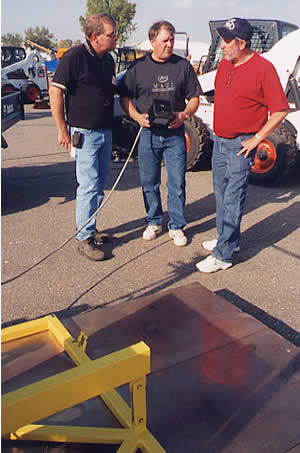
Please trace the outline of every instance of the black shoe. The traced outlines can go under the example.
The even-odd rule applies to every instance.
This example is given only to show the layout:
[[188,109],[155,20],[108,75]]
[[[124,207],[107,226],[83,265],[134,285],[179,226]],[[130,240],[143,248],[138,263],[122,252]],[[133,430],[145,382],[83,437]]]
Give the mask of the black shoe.
[[82,241],[79,241],[78,248],[79,253],[84,256],[90,260],[94,261],[98,261],[105,260],[106,258],[105,253],[97,243],[94,237],[91,237],[86,240]]

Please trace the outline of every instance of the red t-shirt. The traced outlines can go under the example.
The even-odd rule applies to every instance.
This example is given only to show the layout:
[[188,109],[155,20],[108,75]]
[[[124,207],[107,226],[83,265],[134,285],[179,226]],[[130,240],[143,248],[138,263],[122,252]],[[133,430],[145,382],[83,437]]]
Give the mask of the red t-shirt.
[[229,61],[223,58],[219,64],[215,80],[214,123],[214,131],[216,135],[227,138],[233,138],[241,134],[250,133],[255,133],[264,125],[268,118],[268,112],[272,113],[288,109],[288,103],[276,71],[272,63],[255,53],[248,61],[241,65],[236,67]]

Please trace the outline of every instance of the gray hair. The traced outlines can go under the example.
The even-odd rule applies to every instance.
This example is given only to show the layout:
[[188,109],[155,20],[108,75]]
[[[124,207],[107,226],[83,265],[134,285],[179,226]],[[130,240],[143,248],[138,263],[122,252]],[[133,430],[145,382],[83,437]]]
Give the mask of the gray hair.
[[115,20],[109,15],[104,13],[100,13],[98,14],[94,14],[88,17],[86,20],[84,28],[85,36],[89,39],[91,38],[93,34],[97,35],[97,36],[103,33],[104,31],[104,23],[108,23],[115,27],[116,27],[116,25]]
[[[247,41],[245,39],[246,44],[245,48],[251,48],[251,40]],[[234,38],[236,42],[243,41],[244,41],[243,39],[239,38]]]

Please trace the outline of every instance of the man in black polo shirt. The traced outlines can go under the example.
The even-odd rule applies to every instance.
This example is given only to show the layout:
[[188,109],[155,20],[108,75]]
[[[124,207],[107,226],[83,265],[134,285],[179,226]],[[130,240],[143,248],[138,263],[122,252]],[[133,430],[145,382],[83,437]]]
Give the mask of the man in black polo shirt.
[[[121,83],[119,90],[123,109],[143,127],[139,142],[139,167],[145,206],[147,214],[147,227],[142,235],[145,240],[153,240],[162,230],[162,209],[160,192],[161,174],[161,162],[164,157],[168,177],[168,194],[169,236],[176,246],[185,246],[188,241],[182,230],[186,224],[184,212],[185,197],[186,147],[184,125],[184,121],[195,113],[198,107],[201,89],[193,68],[189,62],[185,59],[173,54],[175,28],[168,21],[161,21],[152,25],[149,30],[149,39],[153,48],[153,53],[139,59],[127,72]],[[155,104],[169,105],[175,117],[169,126],[150,124],[148,113],[154,101],[159,101]],[[136,108],[131,101],[136,98]]]
[[[78,251],[89,259],[96,261],[105,259],[105,251],[95,239],[96,231],[96,217],[80,229],[96,211],[99,207],[104,197],[104,188],[108,177],[112,147],[112,136],[111,131],[113,112],[113,98],[115,83],[115,67],[113,58],[106,52],[115,49],[117,40],[116,25],[112,17],[106,14],[94,14],[87,18],[85,26],[86,42],[67,51],[64,55],[56,71],[49,91],[52,113],[58,128],[58,143],[70,151],[76,151],[76,174],[78,185],[76,196],[76,222],[78,231],[77,236],[79,242]],[[66,111],[67,121],[63,112]]]

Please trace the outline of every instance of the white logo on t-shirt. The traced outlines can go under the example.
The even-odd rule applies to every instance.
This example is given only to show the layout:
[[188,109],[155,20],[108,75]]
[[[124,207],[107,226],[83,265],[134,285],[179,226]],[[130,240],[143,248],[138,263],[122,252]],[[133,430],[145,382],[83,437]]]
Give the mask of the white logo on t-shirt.
[[157,82],[154,82],[153,85],[152,92],[161,92],[174,91],[175,89],[175,87],[174,82],[169,82],[169,78],[167,74],[159,74],[157,78]]
[[168,75],[159,75],[158,78],[159,83],[163,83],[162,84],[167,82],[168,80]]

